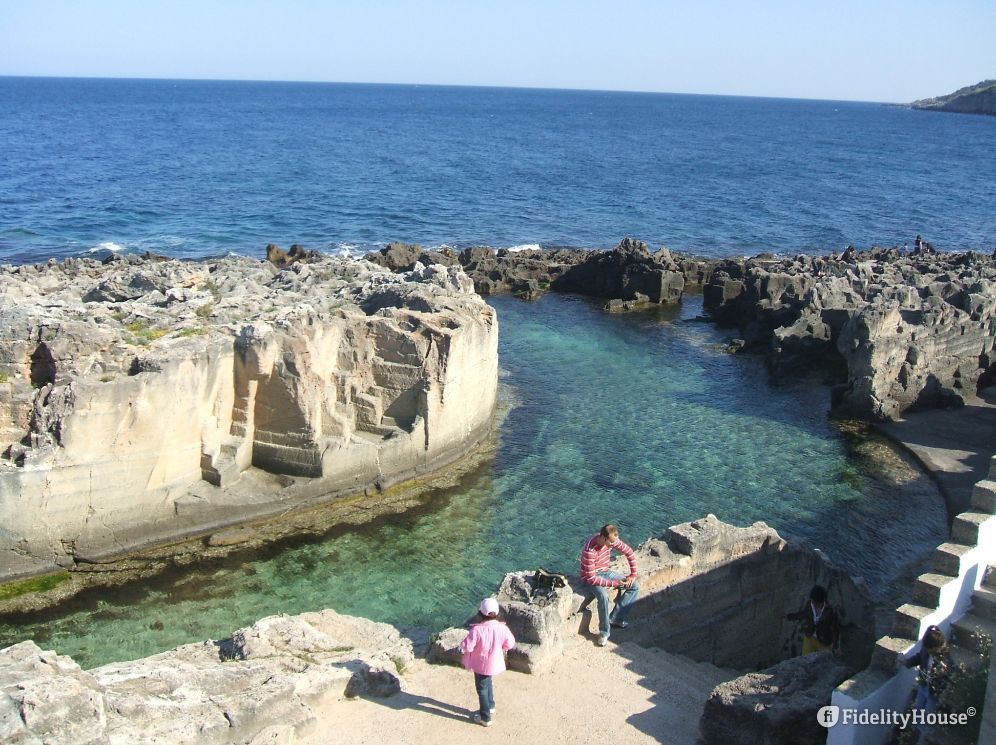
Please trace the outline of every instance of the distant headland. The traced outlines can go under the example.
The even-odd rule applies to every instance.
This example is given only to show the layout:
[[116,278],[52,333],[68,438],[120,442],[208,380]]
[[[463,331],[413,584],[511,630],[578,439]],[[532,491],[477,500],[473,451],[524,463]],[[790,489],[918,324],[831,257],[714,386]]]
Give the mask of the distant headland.
[[910,108],[961,113],[968,113],[996,115],[996,80],[989,79],[971,86],[964,87],[948,95],[914,101],[910,104]]

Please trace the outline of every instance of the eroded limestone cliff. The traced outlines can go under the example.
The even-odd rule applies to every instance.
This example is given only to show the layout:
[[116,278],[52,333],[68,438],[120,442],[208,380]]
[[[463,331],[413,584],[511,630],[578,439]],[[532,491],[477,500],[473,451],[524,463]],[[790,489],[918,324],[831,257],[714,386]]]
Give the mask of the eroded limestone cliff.
[[857,253],[854,249],[825,257],[800,256],[782,260],[760,257],[748,260],[729,260],[718,265],[705,290],[705,306],[720,324],[740,327],[746,347],[767,348],[769,367],[777,374],[808,368],[836,372],[841,383],[834,389],[833,406],[838,413],[873,419],[895,419],[911,407],[953,403],[975,394],[980,383],[992,377],[996,339],[996,261],[979,253],[938,254],[925,243],[909,254],[890,248]]
[[270,263],[235,257],[197,263],[127,257],[104,264],[86,259],[0,270],[0,578],[39,570],[45,563],[65,565],[80,557],[97,557],[275,512],[305,501],[381,487],[436,468],[466,452],[487,432],[496,399],[498,321],[459,267],[422,266],[397,275],[366,262],[327,258],[279,269]]

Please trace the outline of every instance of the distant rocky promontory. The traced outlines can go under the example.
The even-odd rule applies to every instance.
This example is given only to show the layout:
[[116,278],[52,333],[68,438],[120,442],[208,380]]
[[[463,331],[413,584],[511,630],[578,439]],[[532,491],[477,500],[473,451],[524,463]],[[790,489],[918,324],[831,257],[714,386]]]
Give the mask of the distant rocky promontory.
[[911,103],[909,107],[917,109],[951,112],[996,115],[996,80],[990,79],[971,86],[964,87],[948,95],[918,100]]
[[307,263],[234,257],[192,262],[115,255],[103,263],[89,258],[0,269],[0,580],[103,559],[336,496],[381,490],[396,482],[433,471],[465,454],[490,431],[497,387],[497,318],[459,267],[422,266],[398,275],[363,261],[310,256]]

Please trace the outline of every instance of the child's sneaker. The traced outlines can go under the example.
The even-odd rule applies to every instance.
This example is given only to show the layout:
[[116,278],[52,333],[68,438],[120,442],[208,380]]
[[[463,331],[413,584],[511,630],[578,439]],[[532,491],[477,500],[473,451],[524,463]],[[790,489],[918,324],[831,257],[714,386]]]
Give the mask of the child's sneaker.
[[596,646],[603,647],[607,645],[608,639],[608,634],[600,634],[595,642]]
[[490,727],[494,723],[490,720],[484,720],[479,712],[472,712],[471,717],[472,721],[482,726],[486,727]]

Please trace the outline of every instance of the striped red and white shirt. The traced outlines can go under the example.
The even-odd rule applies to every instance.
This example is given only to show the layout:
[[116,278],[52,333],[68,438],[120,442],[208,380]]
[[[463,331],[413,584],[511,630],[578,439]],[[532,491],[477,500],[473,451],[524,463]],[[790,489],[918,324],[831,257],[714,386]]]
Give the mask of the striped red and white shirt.
[[630,571],[627,579],[635,579],[638,575],[634,551],[631,547],[620,539],[613,545],[600,546],[598,540],[600,534],[596,534],[584,546],[581,556],[581,577],[583,582],[590,585],[609,587],[616,587],[620,585],[620,581],[606,579],[598,576],[598,573],[608,570],[613,550],[620,551],[627,559]]

